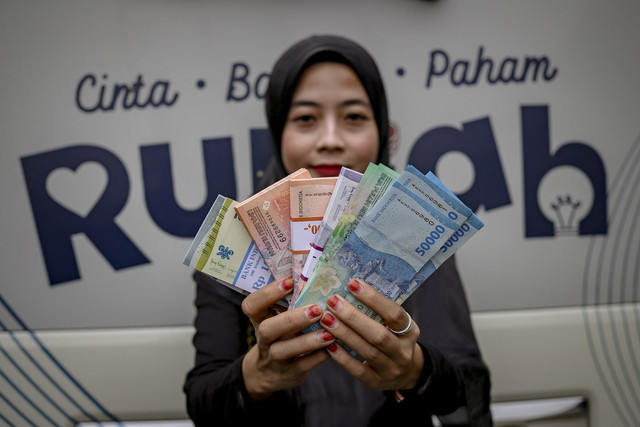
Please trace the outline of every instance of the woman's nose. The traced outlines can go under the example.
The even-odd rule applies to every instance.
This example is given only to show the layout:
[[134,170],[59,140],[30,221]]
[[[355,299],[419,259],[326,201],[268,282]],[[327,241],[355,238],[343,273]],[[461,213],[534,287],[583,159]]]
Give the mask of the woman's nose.
[[343,138],[336,120],[331,119],[326,121],[322,127],[321,135],[319,135],[318,145],[318,149],[331,150],[339,150],[344,149],[345,145]]

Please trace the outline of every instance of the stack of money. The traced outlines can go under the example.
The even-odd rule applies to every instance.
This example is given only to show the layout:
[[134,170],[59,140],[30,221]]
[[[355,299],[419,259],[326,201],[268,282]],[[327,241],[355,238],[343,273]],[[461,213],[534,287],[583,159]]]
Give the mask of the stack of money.
[[237,202],[229,198],[218,195],[199,230],[183,260],[184,264],[213,277],[223,284],[246,295],[273,281],[273,276],[255,244],[234,210]]
[[291,180],[290,197],[291,201],[290,206],[292,269],[294,284],[294,289],[289,302],[294,303],[301,291],[305,281],[300,277],[316,235],[319,231],[324,216],[338,179],[337,177],[325,177],[323,178],[307,178]]
[[[273,278],[294,277],[295,289],[287,300],[289,308],[318,304],[325,309],[327,297],[339,293],[371,318],[382,321],[379,315],[352,297],[346,285],[353,278],[362,279],[387,297],[401,304],[444,262],[485,224],[432,173],[423,174],[410,165],[401,174],[383,165],[370,164],[363,175],[344,167],[337,178],[311,178],[307,170],[301,169],[241,203],[219,196],[188,251],[183,263],[211,275],[243,292],[252,292]],[[238,215],[227,215],[232,208]],[[231,261],[237,255],[242,261]],[[320,328],[315,324],[310,330]]]
[[318,230],[315,234],[314,240],[310,243],[309,252],[301,272],[298,286],[296,286],[297,293],[292,296],[292,303],[296,301],[301,291],[305,286],[308,279],[332,234],[335,227],[342,216],[356,189],[361,179],[362,174],[347,168],[343,167],[338,177],[326,209],[324,213]]

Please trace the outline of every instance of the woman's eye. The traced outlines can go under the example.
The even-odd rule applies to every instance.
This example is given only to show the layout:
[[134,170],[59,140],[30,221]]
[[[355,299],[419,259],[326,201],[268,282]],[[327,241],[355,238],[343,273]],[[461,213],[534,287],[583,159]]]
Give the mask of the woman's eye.
[[355,113],[350,113],[352,114],[348,114],[346,118],[348,122],[354,122],[363,121],[367,120],[367,117],[361,114]]
[[312,115],[301,115],[294,117],[293,121],[296,122],[306,124],[304,123],[309,123],[313,122],[314,118]]

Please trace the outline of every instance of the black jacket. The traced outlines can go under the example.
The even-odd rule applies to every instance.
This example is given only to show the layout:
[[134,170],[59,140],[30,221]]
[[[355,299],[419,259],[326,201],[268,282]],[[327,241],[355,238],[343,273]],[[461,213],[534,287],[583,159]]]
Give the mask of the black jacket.
[[418,425],[432,426],[431,415],[449,415],[440,419],[443,424],[485,426],[491,425],[489,372],[481,357],[471,324],[466,298],[457,270],[454,256],[435,271],[403,305],[420,327],[421,333],[419,340],[425,355],[425,371],[421,380],[424,391],[407,393],[404,401],[398,404],[390,392],[375,392],[364,388],[331,359],[317,367],[300,387],[280,392],[261,403],[251,402],[244,388],[241,367],[243,357],[254,340],[251,324],[241,309],[242,295],[218,283],[214,279],[198,272],[193,275],[197,284],[194,346],[196,350],[195,366],[188,374],[184,385],[189,415],[197,426],[220,425],[260,425],[268,421],[281,426],[324,426],[345,425],[353,427],[371,425],[409,425],[419,421]]

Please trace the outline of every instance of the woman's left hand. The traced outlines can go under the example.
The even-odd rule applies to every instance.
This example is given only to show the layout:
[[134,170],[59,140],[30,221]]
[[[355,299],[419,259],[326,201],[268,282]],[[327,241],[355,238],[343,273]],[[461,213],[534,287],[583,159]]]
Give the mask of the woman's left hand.
[[[404,390],[416,388],[424,365],[424,357],[421,347],[416,343],[421,331],[402,307],[362,281],[354,278],[349,284],[349,289],[353,296],[380,315],[386,324],[386,326],[370,318],[340,296],[336,295],[330,297],[327,302],[328,312],[325,312],[320,322],[322,326],[331,332],[335,337],[362,357],[364,362],[359,361],[337,343],[332,344],[326,349],[332,358],[367,388],[380,391],[387,390]],[[409,326],[411,322],[408,332],[400,335],[390,330],[402,331]]]

